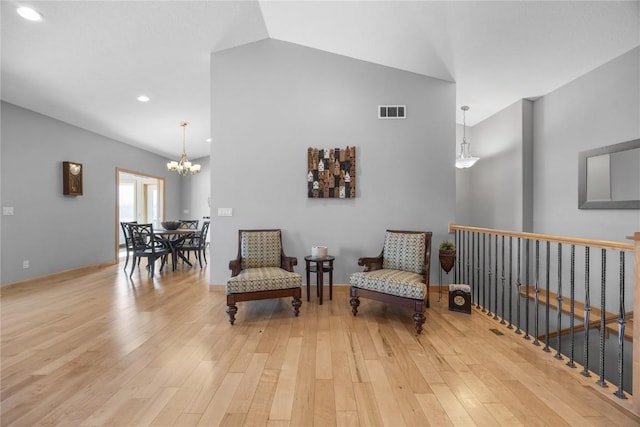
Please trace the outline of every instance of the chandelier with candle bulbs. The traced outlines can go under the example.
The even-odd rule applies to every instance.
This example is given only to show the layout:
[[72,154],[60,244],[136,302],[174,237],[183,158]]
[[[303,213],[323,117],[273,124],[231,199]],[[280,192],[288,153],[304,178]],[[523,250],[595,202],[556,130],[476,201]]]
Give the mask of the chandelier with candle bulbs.
[[182,154],[179,161],[172,161],[166,164],[169,171],[176,172],[182,176],[189,174],[196,174],[200,172],[201,168],[200,164],[192,164],[187,158],[185,145],[186,143],[186,127],[190,122],[183,121],[178,124],[183,128],[183,149]]

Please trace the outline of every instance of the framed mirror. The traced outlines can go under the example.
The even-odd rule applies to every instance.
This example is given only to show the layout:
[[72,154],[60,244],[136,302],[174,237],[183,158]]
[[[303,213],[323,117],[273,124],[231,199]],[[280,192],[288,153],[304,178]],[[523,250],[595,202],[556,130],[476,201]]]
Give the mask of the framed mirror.
[[579,165],[578,196],[580,209],[640,209],[640,139],[634,140],[585,151],[579,153]]

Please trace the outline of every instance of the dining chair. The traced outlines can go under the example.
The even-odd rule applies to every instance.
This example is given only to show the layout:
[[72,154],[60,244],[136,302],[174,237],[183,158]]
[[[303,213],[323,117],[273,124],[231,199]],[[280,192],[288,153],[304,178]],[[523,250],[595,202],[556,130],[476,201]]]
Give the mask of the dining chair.
[[197,230],[199,225],[199,220],[182,220],[182,219],[178,221],[181,223],[180,228],[185,229],[192,229]]
[[137,221],[132,221],[128,222],[120,222],[121,227],[125,241],[126,258],[124,267],[123,268],[125,271],[129,261],[130,254],[133,250],[133,242],[130,228],[128,224],[137,224]]
[[202,262],[203,258],[206,264],[207,262],[205,252],[206,252],[207,238],[207,233],[210,225],[210,221],[204,221],[202,228],[196,235],[189,238],[184,241],[179,248],[180,253],[187,255],[187,259],[189,259],[189,253],[194,252],[197,260],[199,261],[200,268],[204,267]]
[[172,254],[172,249],[166,240],[160,237],[155,235],[152,224],[128,224],[131,231],[133,246],[133,262],[130,274],[131,277],[140,258],[145,257],[148,261],[147,268],[151,277],[154,278],[155,262],[159,257],[161,260],[160,273],[166,262],[168,256]]
[[[181,218],[180,222],[181,224],[179,228],[184,229],[190,229],[197,230],[199,225],[199,220],[182,220]],[[190,253],[188,250],[186,253],[186,260],[190,262]],[[184,243],[189,244],[187,245],[193,246],[194,242],[186,241]]]

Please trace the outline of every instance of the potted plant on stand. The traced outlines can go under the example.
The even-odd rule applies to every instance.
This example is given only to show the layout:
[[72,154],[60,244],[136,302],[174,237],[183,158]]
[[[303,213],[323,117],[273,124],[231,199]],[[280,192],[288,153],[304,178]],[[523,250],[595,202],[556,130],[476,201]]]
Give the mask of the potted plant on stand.
[[455,243],[445,240],[440,244],[439,249],[439,259],[441,267],[447,274],[451,271],[455,263],[456,257],[456,247]]
[[448,274],[454,266],[456,258],[456,245],[452,242],[446,240],[440,243],[439,250],[439,260],[441,268],[439,275],[440,280],[439,293],[438,301],[440,301],[442,292],[442,269]]

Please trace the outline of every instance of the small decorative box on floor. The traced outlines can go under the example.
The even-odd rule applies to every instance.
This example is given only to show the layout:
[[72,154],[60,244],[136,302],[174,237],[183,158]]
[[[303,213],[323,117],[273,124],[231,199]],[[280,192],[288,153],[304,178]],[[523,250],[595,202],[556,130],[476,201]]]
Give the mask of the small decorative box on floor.
[[469,314],[471,313],[471,297],[470,286],[465,284],[450,284],[449,287],[449,310],[454,311],[461,312]]

